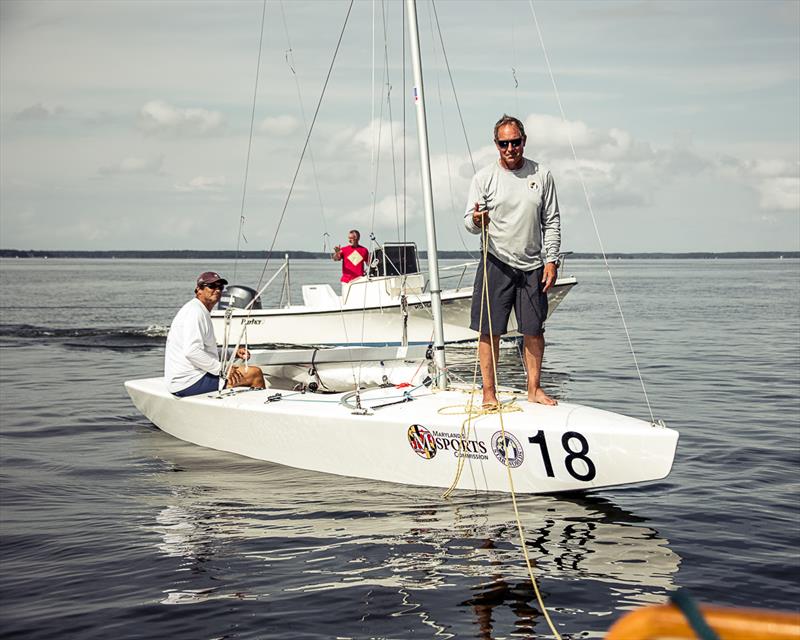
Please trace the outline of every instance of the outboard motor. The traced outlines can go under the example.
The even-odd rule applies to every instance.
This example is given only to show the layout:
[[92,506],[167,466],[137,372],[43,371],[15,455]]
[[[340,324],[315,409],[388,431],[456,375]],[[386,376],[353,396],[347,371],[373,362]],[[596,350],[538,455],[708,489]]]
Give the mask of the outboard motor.
[[261,299],[256,297],[257,291],[249,287],[240,285],[229,285],[223,291],[217,306],[218,309],[223,310],[229,307],[236,308],[245,308],[255,297],[256,299],[251,309],[261,309]]

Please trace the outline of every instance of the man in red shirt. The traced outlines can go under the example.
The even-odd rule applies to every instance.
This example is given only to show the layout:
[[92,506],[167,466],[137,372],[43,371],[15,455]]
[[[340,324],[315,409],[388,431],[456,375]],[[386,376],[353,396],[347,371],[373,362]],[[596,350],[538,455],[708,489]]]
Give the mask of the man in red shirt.
[[334,251],[331,257],[335,261],[342,261],[342,271],[341,282],[346,283],[365,274],[365,270],[368,263],[368,250],[364,247],[359,245],[360,234],[358,230],[349,230],[348,239],[349,244],[343,248],[339,245],[334,247]]

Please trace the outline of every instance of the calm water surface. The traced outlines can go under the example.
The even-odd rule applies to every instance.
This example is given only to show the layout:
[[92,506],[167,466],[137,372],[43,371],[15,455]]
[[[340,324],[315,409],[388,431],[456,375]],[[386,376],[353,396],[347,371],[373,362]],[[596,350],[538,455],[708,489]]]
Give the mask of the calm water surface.
[[[162,434],[136,412],[121,386],[125,379],[151,376],[161,371],[165,331],[175,311],[192,293],[192,278],[209,267],[231,276],[233,263],[132,260],[2,260],[0,283],[0,633],[4,638],[267,638],[550,637],[527,578],[509,497],[464,493],[443,501],[438,490],[313,474],[199,448]],[[522,521],[548,609],[564,638],[598,638],[624,611],[643,603],[662,602],[675,587],[688,587],[700,601],[797,610],[800,599],[800,506],[800,261],[617,261],[611,265],[654,415],[682,432],[675,465],[668,479],[647,485],[571,496],[521,498]],[[565,269],[580,281],[548,324],[544,384],[561,398],[646,418],[650,417],[602,263],[575,260]],[[297,261],[291,273],[297,301],[302,283],[336,281],[335,266],[323,261]],[[525,378],[513,348],[502,351],[501,382],[518,386]],[[470,374],[473,346],[449,351],[450,362],[464,375]],[[248,285],[258,280],[263,263],[238,264],[236,281]]]

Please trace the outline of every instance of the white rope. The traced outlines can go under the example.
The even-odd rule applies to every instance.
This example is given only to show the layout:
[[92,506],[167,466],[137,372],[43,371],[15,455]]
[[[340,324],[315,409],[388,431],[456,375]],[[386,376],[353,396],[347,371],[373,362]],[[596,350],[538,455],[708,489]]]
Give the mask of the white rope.
[[563,122],[567,133],[568,140],[588,209],[609,279],[630,350],[650,416],[651,422],[655,422],[654,416],[627,325],[603,244],[596,219],[572,138],[551,66],[533,4],[533,0],[529,0],[529,4],[547,68]]

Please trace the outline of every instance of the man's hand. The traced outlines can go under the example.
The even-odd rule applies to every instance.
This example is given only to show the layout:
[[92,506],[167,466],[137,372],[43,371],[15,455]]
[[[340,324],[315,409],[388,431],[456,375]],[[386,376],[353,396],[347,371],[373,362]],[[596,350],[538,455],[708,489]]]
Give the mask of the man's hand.
[[472,214],[472,218],[473,224],[477,227],[482,228],[488,225],[490,219],[489,217],[489,213],[487,209],[481,210],[480,207],[481,205],[476,201]]
[[243,360],[247,360],[249,359],[251,355],[249,351],[249,350],[244,347],[240,347],[237,351],[236,354],[237,358],[239,358]]
[[227,381],[227,386],[232,388],[237,386],[241,384],[244,380],[244,375],[238,367],[231,367],[228,374]]
[[332,256],[332,259],[337,261],[341,259],[341,247],[340,245],[336,245],[333,250]]
[[544,265],[543,273],[541,281],[544,285],[542,289],[543,292],[548,292],[555,283],[557,278],[557,266],[555,262],[549,262]]

